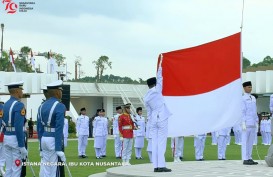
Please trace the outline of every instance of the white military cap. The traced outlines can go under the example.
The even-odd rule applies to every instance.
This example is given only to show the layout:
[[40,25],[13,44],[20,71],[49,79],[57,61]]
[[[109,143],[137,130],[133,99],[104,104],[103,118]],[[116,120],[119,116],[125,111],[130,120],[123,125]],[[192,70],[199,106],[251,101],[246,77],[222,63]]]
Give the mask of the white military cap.
[[45,85],[40,89],[46,91],[47,90],[47,86]]
[[1,98],[0,96],[0,103],[4,104],[2,103],[4,103]]
[[62,80],[58,80],[56,81],[55,81],[47,85],[47,89],[49,90],[50,89],[57,89],[62,90],[62,86],[63,82]]
[[23,87],[24,81],[19,81],[17,82],[12,82],[8,84],[4,85],[9,87],[8,88],[8,89],[17,88],[23,89]]

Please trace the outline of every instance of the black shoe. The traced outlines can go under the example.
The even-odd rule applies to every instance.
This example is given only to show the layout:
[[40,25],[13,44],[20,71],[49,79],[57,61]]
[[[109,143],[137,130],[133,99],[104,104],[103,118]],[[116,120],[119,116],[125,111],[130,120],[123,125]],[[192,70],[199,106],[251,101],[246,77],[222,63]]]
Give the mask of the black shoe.
[[101,157],[106,157],[106,155],[102,155]]
[[180,160],[183,160],[183,157],[179,157]]
[[143,159],[141,156],[139,159]]
[[248,160],[244,160],[243,163],[243,165],[258,165],[256,163],[258,162],[254,163],[254,161]]
[[158,172],[158,168],[154,168],[154,172]]
[[82,158],[82,155],[77,156],[80,158]]
[[87,156],[86,155],[82,155],[82,158],[87,158]]
[[171,172],[172,170],[165,167],[161,168],[158,168],[157,172]]
[[196,161],[202,161],[202,159],[196,159]]
[[257,162],[256,162],[251,159],[247,160],[253,163],[253,165],[257,165],[259,163]]
[[140,158],[136,157],[137,160]]
[[116,159],[121,159],[121,157],[116,157]]

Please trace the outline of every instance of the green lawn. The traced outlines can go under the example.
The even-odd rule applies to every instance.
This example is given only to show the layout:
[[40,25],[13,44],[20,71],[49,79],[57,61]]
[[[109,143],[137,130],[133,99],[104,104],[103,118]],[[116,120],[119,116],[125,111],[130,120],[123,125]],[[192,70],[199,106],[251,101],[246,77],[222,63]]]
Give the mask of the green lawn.
[[[65,151],[67,162],[71,165],[71,162],[75,162],[75,166],[70,166],[69,167],[73,177],[86,177],[89,175],[97,173],[104,172],[107,168],[111,168],[113,166],[100,166],[96,165],[96,162],[121,162],[121,160],[115,159],[114,150],[114,139],[109,139],[107,143],[107,157],[103,159],[99,160],[95,159],[95,154],[93,146],[94,141],[92,140],[88,142],[87,150],[87,154],[88,158],[84,159],[79,159],[77,152],[77,141],[68,141],[68,146]],[[195,160],[194,156],[193,137],[186,137],[184,145],[184,161],[190,161]],[[231,144],[227,148],[227,152],[226,154],[227,160],[241,160],[240,150],[240,146],[234,144],[234,137],[232,137]],[[211,138],[207,136],[204,156],[205,160],[217,160],[217,146],[211,146]],[[40,160],[38,149],[38,142],[29,142],[29,158],[31,162],[39,162]],[[146,146],[142,152],[142,157],[145,159],[140,160],[136,160],[134,154],[134,148],[133,151],[131,164],[136,164],[149,163],[148,155],[146,151]],[[264,157],[267,153],[269,146],[257,145],[260,157],[264,160]],[[166,162],[173,162],[172,154],[170,146],[170,139],[168,139],[167,149],[166,154]],[[253,154],[253,158],[258,160],[257,151],[254,145]],[[39,173],[39,169],[38,165],[33,167],[37,177]],[[81,165],[80,167],[80,162],[86,162],[90,164],[86,166]],[[31,177],[31,172],[28,166],[27,176]],[[259,136],[259,144],[261,143],[261,139]],[[147,141],[145,141],[145,146],[147,145]],[[94,166],[91,165],[93,161]]]

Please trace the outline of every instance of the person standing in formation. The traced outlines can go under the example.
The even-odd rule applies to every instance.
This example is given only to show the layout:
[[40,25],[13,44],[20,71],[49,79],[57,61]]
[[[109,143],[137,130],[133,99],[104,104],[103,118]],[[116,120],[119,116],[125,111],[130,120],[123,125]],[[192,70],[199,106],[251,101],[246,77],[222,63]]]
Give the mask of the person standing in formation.
[[266,139],[265,137],[266,140],[265,145],[271,145],[272,138],[271,133],[271,120],[267,117],[265,120],[265,125],[264,123],[265,127],[265,133]]
[[227,140],[229,133],[230,135],[230,128],[225,128],[216,132],[217,139],[218,149],[218,160],[226,160],[226,152],[227,142],[226,138]]
[[3,117],[2,124],[4,124],[4,151],[6,162],[6,172],[5,177],[20,177],[22,174],[22,161],[27,158],[28,152],[25,146],[25,139],[24,126],[25,116],[26,112],[24,104],[20,101],[23,96],[23,81],[19,82],[15,82],[7,84],[10,95],[10,99],[4,104],[3,111]]
[[215,132],[211,132],[211,135],[212,141],[211,145],[217,145],[217,141],[216,132],[214,131]]
[[146,131],[146,138],[148,142],[147,149],[145,150],[147,150],[150,162],[152,163],[152,139],[151,128],[149,119],[147,116]]
[[171,146],[174,159],[174,162],[181,162],[181,161],[183,158],[183,153],[184,141],[184,137],[182,136],[177,137],[171,138]]
[[5,174],[4,168],[5,164],[4,149],[3,145],[4,133],[2,132],[4,127],[2,125],[3,114],[3,110],[4,102],[1,101],[1,97],[0,100],[0,176],[4,176]]
[[65,148],[66,147],[67,147],[68,134],[68,130],[69,126],[68,123],[68,119],[66,118],[64,118],[64,126],[63,131],[64,143],[63,143]]
[[115,144],[115,153],[116,159],[121,159],[121,151],[122,143],[120,139],[118,123],[118,119],[121,114],[122,114],[122,110],[121,106],[117,106],[119,107],[116,107],[116,110],[117,114],[115,115],[114,116],[112,120],[113,122],[113,132]]
[[252,90],[252,85],[250,81],[248,81],[243,83],[243,87],[245,92],[243,95],[242,104],[242,144],[241,148],[243,164],[246,165],[257,165],[258,163],[259,162],[254,162],[252,158],[252,151],[253,147],[254,139],[256,135],[256,127],[259,120],[257,115],[256,98],[250,94]]
[[101,150],[101,157],[106,157],[106,149],[107,145],[108,131],[108,127],[109,129],[108,124],[108,119],[109,118],[105,117],[105,110],[103,109],[101,109],[102,117],[103,121],[104,120],[106,128],[105,131],[103,139],[103,146]]
[[30,120],[28,122],[29,134],[29,138],[32,138],[33,136],[33,131],[34,121],[33,123],[32,118],[30,118]]
[[194,136],[194,141],[195,153],[195,157],[197,161],[203,161],[204,159],[203,153],[204,153],[205,144],[206,138],[206,134],[199,134],[201,135]]
[[266,140],[265,127],[265,118],[262,114],[262,118],[260,122],[260,131],[262,138],[262,144],[265,145],[266,144]]
[[134,130],[135,144],[134,142],[135,153],[136,159],[142,159],[142,149],[144,146],[145,129],[145,119],[142,115],[142,108],[140,107],[139,106],[136,110],[137,115],[135,116],[135,120],[137,124],[138,128],[137,130]]
[[131,165],[129,161],[130,161],[132,152],[133,138],[133,130],[135,129],[133,119],[132,121],[130,106],[132,104],[127,104],[122,107],[124,108],[123,112],[124,113],[119,116],[119,123],[118,121],[120,136],[121,134],[122,146],[122,165],[124,166]]
[[93,122],[93,127],[94,145],[96,155],[96,159],[102,159],[102,149],[104,145],[106,133],[107,131],[107,125],[103,115],[104,115],[103,112],[105,110],[100,110],[97,117],[96,116]]
[[152,148],[153,148],[152,152],[153,160],[154,172],[171,172],[171,169],[166,168],[165,157],[168,129],[168,119],[171,115],[171,113],[165,103],[164,96],[163,98],[162,91],[163,87],[162,66],[162,62],[163,56],[161,54],[161,56],[157,73],[157,78],[154,77],[147,80],[147,84],[149,88],[149,89],[144,97],[145,106],[147,110],[147,114],[149,118],[152,134]]
[[80,115],[77,120],[76,124],[76,128],[78,139],[78,154],[79,158],[86,158],[86,148],[88,143],[89,127],[89,118],[90,117],[86,116],[86,110],[85,108],[81,108],[80,113]]
[[60,102],[62,95],[62,82],[63,81],[59,80],[54,82],[47,85],[47,91],[50,98],[45,101],[40,107],[38,111],[37,122],[37,126],[38,136],[40,139],[41,145],[41,161],[43,162],[40,167],[40,177],[54,177],[64,175],[61,169],[64,166],[54,165],[45,165],[48,164],[56,164],[59,162],[65,162],[66,158],[64,153],[62,149],[63,149],[63,134],[64,120],[66,108],[64,104]]

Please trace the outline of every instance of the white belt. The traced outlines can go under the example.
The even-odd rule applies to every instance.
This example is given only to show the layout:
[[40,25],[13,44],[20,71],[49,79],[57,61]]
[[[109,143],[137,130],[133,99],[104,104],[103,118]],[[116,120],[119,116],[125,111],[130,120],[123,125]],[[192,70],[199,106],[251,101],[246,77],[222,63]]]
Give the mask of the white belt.
[[10,131],[15,131],[15,127],[6,127],[6,131],[12,132]]
[[44,131],[47,132],[55,132],[55,128],[45,127],[44,126]]
[[132,129],[132,126],[130,125],[126,125],[128,126],[122,126],[123,131],[124,130],[128,129]]

